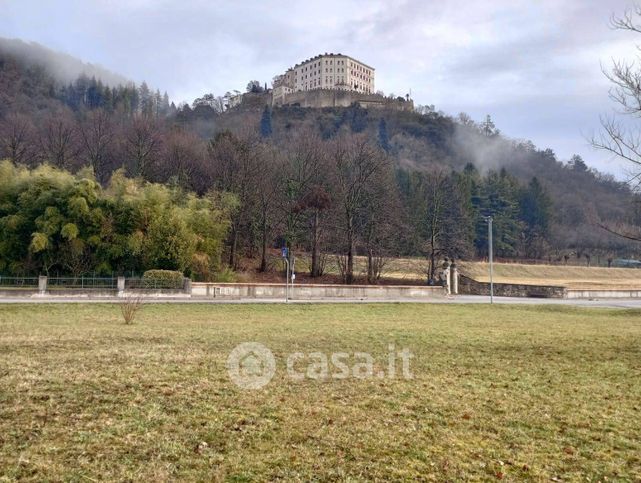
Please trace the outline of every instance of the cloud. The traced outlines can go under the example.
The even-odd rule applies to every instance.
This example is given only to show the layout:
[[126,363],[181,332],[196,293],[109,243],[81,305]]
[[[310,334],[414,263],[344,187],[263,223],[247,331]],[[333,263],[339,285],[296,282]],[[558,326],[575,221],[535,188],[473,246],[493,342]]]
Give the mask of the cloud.
[[53,3],[34,0],[4,0],[0,36],[32,40],[101,65],[125,76],[168,91],[173,100],[188,101],[208,91],[220,94],[233,89],[242,89],[251,78],[266,82],[293,64],[318,53],[343,51],[375,67],[377,88],[402,95],[411,90],[416,103],[433,104],[452,115],[465,110],[478,120],[489,112],[505,135],[531,139],[541,147],[552,147],[563,159],[578,151],[588,161],[616,172],[618,168],[605,164],[601,154],[588,150],[582,133],[597,128],[599,114],[612,108],[607,98],[607,84],[600,70],[600,63],[633,53],[635,39],[608,28],[609,16],[628,7],[628,0],[496,0],[489,2],[418,0],[392,1],[328,0],[321,2],[280,2],[273,0],[230,2],[198,0],[171,1],[167,0],[61,0]]

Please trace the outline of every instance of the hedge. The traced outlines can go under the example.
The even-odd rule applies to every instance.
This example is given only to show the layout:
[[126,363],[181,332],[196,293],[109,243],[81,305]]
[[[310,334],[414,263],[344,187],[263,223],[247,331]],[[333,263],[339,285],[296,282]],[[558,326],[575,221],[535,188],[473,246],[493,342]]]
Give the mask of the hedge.
[[178,289],[183,288],[184,280],[184,276],[182,272],[178,271],[154,269],[145,271],[143,275],[143,282],[148,286],[156,288],[174,288]]

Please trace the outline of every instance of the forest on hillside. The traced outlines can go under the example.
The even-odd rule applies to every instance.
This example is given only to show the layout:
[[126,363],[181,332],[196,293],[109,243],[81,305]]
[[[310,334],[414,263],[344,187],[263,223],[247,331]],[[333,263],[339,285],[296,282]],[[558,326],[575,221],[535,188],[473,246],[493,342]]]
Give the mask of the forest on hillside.
[[[365,255],[368,261],[367,279],[376,283],[388,256],[422,256],[430,260],[430,278],[443,258],[465,259],[483,257],[487,254],[487,215],[494,218],[496,256],[501,258],[590,263],[621,257],[639,257],[639,245],[606,232],[599,224],[641,226],[640,198],[625,184],[587,167],[579,155],[560,161],[551,148],[539,149],[529,141],[508,139],[494,124],[490,116],[478,123],[463,113],[452,118],[431,106],[418,108],[415,112],[364,109],[356,105],[346,108],[306,109],[296,107],[268,108],[264,92],[251,92],[241,106],[227,110],[219,97],[205,94],[191,105],[174,106],[166,95],[144,83],[111,85],[83,74],[71,81],[61,79],[45,66],[0,47],[0,159],[7,158],[16,168],[32,170],[45,164],[64,172],[90,174],[100,188],[109,191],[115,173],[125,173],[139,182],[162,184],[172,191],[207,197],[229,194],[234,198],[223,208],[229,219],[219,257],[232,269],[242,268],[249,258],[258,270],[266,270],[269,249],[284,246],[311,254],[311,276],[322,275],[328,255],[337,256],[344,281],[354,281],[354,256]],[[15,222],[17,199],[9,206],[5,199],[0,207],[0,225]],[[87,271],[120,270],[125,266],[90,257]],[[14,273],[42,271],[42,265],[14,264],[0,269]],[[188,264],[159,259],[154,268],[184,269]],[[31,209],[32,226],[46,214]],[[21,257],[35,260],[27,242]],[[211,270],[222,270],[222,264],[212,262]],[[89,245],[76,243],[82,250],[92,252]],[[0,180],[6,193],[9,180]]]

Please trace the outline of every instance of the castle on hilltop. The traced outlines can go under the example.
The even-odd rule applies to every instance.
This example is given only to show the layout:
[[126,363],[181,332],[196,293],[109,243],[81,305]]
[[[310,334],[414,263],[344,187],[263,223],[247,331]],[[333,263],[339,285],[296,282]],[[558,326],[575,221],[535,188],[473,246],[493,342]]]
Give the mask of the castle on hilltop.
[[413,102],[408,99],[390,99],[379,93],[375,93],[375,68],[344,54],[325,53],[306,60],[288,69],[285,73],[274,78],[272,93],[272,106],[295,105],[302,107],[347,107],[355,103],[365,107],[389,107],[406,110],[413,110]]
[[317,89],[332,89],[352,91],[369,94],[374,93],[375,69],[351,57],[341,54],[326,53],[306,60],[287,70],[283,75],[277,76],[274,80],[274,92],[278,87],[279,93],[286,94],[299,91],[307,91]]

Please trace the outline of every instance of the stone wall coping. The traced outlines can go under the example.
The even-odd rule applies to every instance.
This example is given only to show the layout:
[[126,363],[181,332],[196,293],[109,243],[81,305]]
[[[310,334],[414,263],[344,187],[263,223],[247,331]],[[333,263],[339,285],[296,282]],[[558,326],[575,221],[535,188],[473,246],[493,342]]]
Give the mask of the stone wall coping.
[[[417,289],[443,290],[443,287],[438,285],[433,286],[425,285],[375,285],[323,284],[315,284],[296,283],[290,284],[290,288],[306,287],[338,288],[383,288],[381,289],[392,288]],[[239,286],[263,286],[284,287],[286,283],[235,283],[203,282],[192,282],[192,286],[226,286],[230,287]]]

